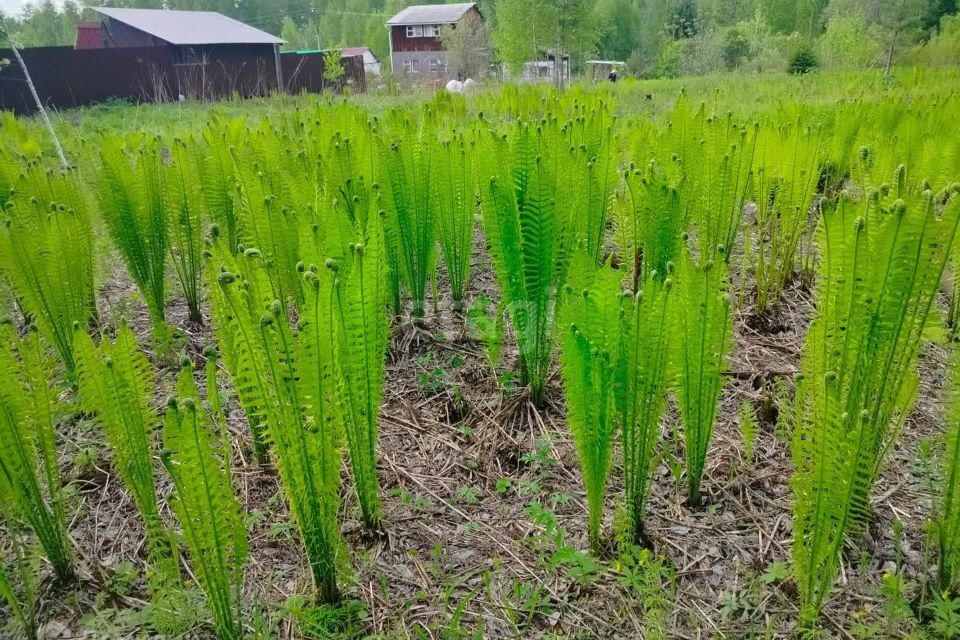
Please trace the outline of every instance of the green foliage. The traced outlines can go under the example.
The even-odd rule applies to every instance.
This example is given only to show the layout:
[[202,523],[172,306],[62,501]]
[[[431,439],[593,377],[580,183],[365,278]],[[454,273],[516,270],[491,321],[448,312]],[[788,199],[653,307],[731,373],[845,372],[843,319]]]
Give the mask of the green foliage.
[[27,166],[26,173],[15,183],[13,198],[6,207],[7,219],[0,226],[0,271],[11,288],[23,310],[37,327],[44,339],[55,348],[71,377],[75,370],[73,347],[73,326],[76,321],[85,326],[97,317],[94,274],[93,235],[86,199],[78,174],[72,170],[64,175],[46,170],[32,160]]
[[756,413],[753,407],[749,402],[745,400],[740,404],[740,427],[743,446],[743,454],[747,465],[752,466],[754,459],[755,448],[759,430],[759,426],[757,422]]
[[936,515],[936,535],[939,548],[939,577],[941,589],[957,591],[960,587],[960,357],[955,352],[953,360],[950,394],[947,415],[944,464],[944,476],[938,511]]
[[189,320],[200,325],[203,320],[200,307],[201,295],[200,287],[202,278],[203,226],[207,216],[204,209],[206,201],[202,194],[205,189],[203,175],[194,161],[196,144],[175,140],[171,151],[172,165],[163,169],[167,172],[165,206],[172,222],[171,247],[174,267],[188,306]]
[[[297,337],[293,333],[286,307],[272,296],[270,277],[262,254],[250,248],[235,262],[222,249],[214,254],[223,264],[214,284],[213,315],[228,372],[251,425],[257,425],[255,440],[268,434],[273,443],[284,491],[304,544],[318,598],[325,603],[338,601],[337,570],[342,544],[336,521],[339,504],[339,443],[344,424],[337,409],[338,387],[334,359],[336,339],[332,300],[335,262],[322,272],[307,270],[304,274],[305,303]],[[261,443],[260,455],[266,455]]]
[[757,313],[763,313],[778,300],[785,286],[793,276],[804,238],[809,237],[814,227],[810,220],[810,210],[816,191],[822,152],[821,132],[798,120],[790,126],[766,127],[760,135],[756,160],[758,164],[755,170],[756,208],[752,238],[755,255],[753,262]]
[[603,137],[607,132],[603,113],[583,111],[572,121],[562,122],[553,114],[536,124],[521,121],[509,126],[504,136],[493,135],[485,153],[480,182],[484,225],[497,277],[519,350],[521,384],[530,386],[535,404],[541,402],[553,351],[554,311],[567,276],[572,249],[580,239],[586,247],[600,249],[596,241],[591,244],[586,236],[592,229],[602,228],[609,196],[595,180],[604,163],[597,156],[604,147]]
[[[379,142],[379,169],[383,179],[383,195],[382,206],[385,212],[385,232],[389,250],[394,257],[390,262],[398,268],[395,277],[400,276],[410,293],[413,319],[417,323],[423,323],[427,281],[434,269],[437,206],[434,200],[434,174],[441,159],[435,140],[435,127],[428,116],[419,123],[410,119],[408,114],[396,114],[393,124]],[[395,307],[394,312],[400,314],[400,309]]]
[[960,201],[954,199],[938,217],[931,192],[911,191],[904,186],[905,171],[901,167],[892,185],[878,190],[868,185],[860,202],[845,196],[835,205],[824,209],[820,227],[820,282],[817,295],[818,315],[808,334],[803,363],[803,379],[798,384],[793,449],[795,506],[793,560],[802,606],[801,616],[807,624],[814,621],[834,584],[844,541],[863,531],[870,516],[870,495],[877,473],[895,442],[916,396],[918,382],[915,363],[960,216]]
[[[152,438],[161,421],[153,404],[154,378],[150,363],[137,345],[137,339],[130,327],[122,323],[113,342],[105,338],[98,348],[86,333],[78,328],[74,340],[77,362],[80,404],[84,411],[95,415],[113,455],[113,467],[136,504],[145,525],[149,561],[155,566],[160,582],[169,578],[170,565],[173,555],[167,530],[160,515],[153,461],[156,450]],[[175,564],[171,572],[178,575]]]
[[630,538],[637,540],[642,532],[646,501],[652,475],[657,463],[654,453],[661,440],[660,424],[665,405],[671,320],[668,315],[673,281],[668,277],[661,283],[656,274],[652,274],[636,296],[629,296],[622,304],[622,334],[620,382],[617,391],[618,410],[623,430],[624,479],[626,494],[626,508]]
[[324,66],[323,77],[325,82],[335,86],[337,86],[345,73],[341,58],[341,54],[339,49],[331,49],[324,54]]
[[160,458],[173,481],[174,493],[171,504],[181,524],[196,576],[205,592],[208,606],[213,614],[218,638],[231,639],[243,637],[240,607],[244,567],[248,552],[246,529],[239,504],[233,495],[229,471],[229,452],[217,441],[213,419],[204,416],[189,360],[181,370],[177,384],[178,399],[172,397],[168,403],[163,436],[164,448]]
[[437,164],[434,177],[437,226],[437,233],[451,289],[454,311],[462,310],[464,294],[469,284],[473,242],[474,223],[477,210],[476,165],[477,152],[474,140],[467,138],[461,133],[452,131],[449,139],[442,140],[439,144]]
[[[338,379],[338,411],[342,413],[344,426],[357,493],[365,525],[371,529],[379,529],[381,525],[380,491],[376,467],[376,446],[379,414],[385,375],[385,357],[389,334],[386,312],[386,259],[380,222],[376,219],[367,227],[367,233],[358,237],[359,242],[351,243],[342,263],[331,265],[336,267],[332,305],[335,336],[334,357]],[[307,309],[316,318],[327,300],[313,299],[314,306]],[[323,328],[323,324],[316,321],[307,327]],[[310,340],[319,340],[320,336],[311,335]]]
[[121,139],[104,140],[101,150],[101,164],[100,181],[97,189],[102,217],[111,236],[125,263],[128,273],[140,291],[147,306],[155,331],[159,332],[165,321],[166,283],[166,260],[169,249],[170,221],[165,200],[164,171],[160,142],[156,140],[131,141],[134,148],[129,149]]
[[686,251],[682,255],[676,278],[676,292],[671,296],[672,306],[670,313],[675,320],[676,334],[673,341],[675,351],[673,366],[676,383],[675,391],[682,419],[689,503],[697,505],[701,502],[700,486],[717,413],[717,406],[723,386],[723,375],[732,340],[731,302],[728,292],[728,279],[723,247],[718,247],[717,260],[707,259],[699,266]]
[[3,325],[0,349],[0,514],[25,522],[33,530],[53,568],[56,578],[62,583],[71,581],[75,575],[72,543],[69,537],[57,461],[54,409],[55,394],[48,381],[49,364],[38,336],[34,333],[22,340],[15,337],[10,325]]
[[573,273],[560,317],[561,371],[563,377],[568,422],[576,444],[587,496],[589,541],[594,554],[601,551],[600,529],[613,440],[617,424],[617,393],[621,378],[621,315],[620,276],[616,271],[605,269],[594,271],[591,257],[580,254],[574,260]]
[[787,72],[794,75],[800,75],[809,73],[815,70],[819,66],[819,62],[813,49],[808,46],[802,46],[795,51],[788,61]]

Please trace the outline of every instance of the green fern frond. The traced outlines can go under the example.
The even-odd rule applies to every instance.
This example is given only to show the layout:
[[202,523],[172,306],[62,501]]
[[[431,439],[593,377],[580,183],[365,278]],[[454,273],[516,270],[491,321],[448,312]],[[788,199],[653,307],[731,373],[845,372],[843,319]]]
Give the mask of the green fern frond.
[[75,578],[72,544],[68,533],[56,457],[53,411],[54,396],[42,371],[42,348],[36,336],[24,343],[13,336],[11,327],[5,324],[0,346],[0,498],[5,503],[1,511],[25,522],[30,526],[44,550],[59,582],[67,582]]
[[75,170],[65,174],[51,173],[31,163],[18,185],[17,192],[6,208],[7,219],[0,226],[0,271],[11,287],[20,304],[46,341],[55,348],[66,368],[68,377],[74,376],[75,366],[72,344],[74,322],[85,326],[93,322],[97,315],[94,273],[93,233],[86,200]]
[[697,264],[688,252],[684,252],[676,276],[676,292],[672,297],[673,307],[670,311],[678,331],[674,339],[676,354],[673,366],[676,378],[676,395],[682,419],[689,503],[700,504],[700,487],[724,381],[723,376],[732,342],[732,323],[726,263],[722,258],[723,251],[720,247],[717,260],[707,259],[702,266]]
[[240,506],[233,494],[226,457],[229,452],[221,448],[211,421],[204,419],[199,406],[199,398],[189,362],[181,371],[177,383],[179,400],[172,398],[168,404],[163,436],[164,448],[161,459],[173,481],[174,493],[171,504],[181,524],[196,576],[206,594],[207,603],[213,614],[218,637],[231,639],[242,637],[240,606],[244,567],[248,553],[246,529]]

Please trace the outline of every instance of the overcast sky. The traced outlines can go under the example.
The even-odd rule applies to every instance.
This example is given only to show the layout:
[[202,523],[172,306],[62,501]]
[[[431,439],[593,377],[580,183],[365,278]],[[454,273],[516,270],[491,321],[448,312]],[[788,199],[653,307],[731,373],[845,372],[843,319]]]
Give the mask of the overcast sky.
[[30,0],[0,0],[0,12],[12,15],[18,14],[22,8]]

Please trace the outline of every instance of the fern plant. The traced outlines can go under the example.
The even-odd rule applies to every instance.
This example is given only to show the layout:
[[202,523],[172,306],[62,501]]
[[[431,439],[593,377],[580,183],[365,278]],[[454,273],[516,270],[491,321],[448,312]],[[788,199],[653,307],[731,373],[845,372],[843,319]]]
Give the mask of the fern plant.
[[[274,446],[282,483],[306,552],[318,598],[324,602],[338,601],[337,570],[343,547],[336,521],[339,504],[339,440],[342,427],[336,407],[337,389],[334,361],[336,345],[333,316],[333,270],[320,272],[309,269],[303,274],[305,299],[296,337],[291,329],[286,307],[277,300],[271,301],[273,289],[262,254],[249,248],[239,260],[219,273],[213,298],[213,317],[229,374],[251,425],[256,425],[262,437],[267,432]],[[229,253],[215,252],[216,257],[227,262]]]
[[600,532],[612,446],[617,424],[618,393],[621,382],[621,302],[619,273],[609,268],[596,270],[592,255],[581,253],[574,260],[573,272],[561,314],[561,370],[567,407],[567,420],[574,437],[585,485],[588,508],[588,537],[591,548],[596,554],[601,551]]
[[554,320],[559,294],[566,282],[572,250],[576,243],[576,209],[568,205],[576,200],[571,191],[577,173],[587,171],[581,156],[570,150],[566,138],[566,126],[553,117],[535,124],[518,121],[504,136],[494,136],[484,155],[486,160],[482,168],[481,191],[484,226],[497,278],[519,351],[520,384],[529,386],[534,404],[541,404],[551,362],[554,342]]
[[8,282],[19,303],[46,341],[55,348],[66,368],[69,377],[73,376],[75,369],[73,349],[73,323],[78,322],[85,326],[97,317],[94,271],[93,234],[86,201],[77,174],[73,171],[63,174],[49,172],[32,163],[18,184],[16,195],[6,207],[8,217],[0,227],[0,272]]
[[75,575],[72,543],[69,537],[57,461],[54,416],[55,394],[48,381],[49,364],[38,336],[33,334],[22,341],[14,337],[10,325],[3,325],[0,347],[0,499],[5,503],[2,511],[30,526],[44,550],[58,581],[62,583],[71,581]]
[[437,233],[450,285],[454,311],[462,311],[464,294],[469,284],[474,225],[477,208],[476,177],[476,155],[478,151],[473,140],[468,139],[461,133],[454,132],[450,138],[440,142],[437,151],[438,157],[433,183],[435,192],[433,197],[436,203]]
[[97,190],[102,216],[110,235],[121,255],[129,273],[144,299],[155,331],[159,336],[165,321],[166,283],[166,261],[170,244],[170,223],[164,195],[164,182],[165,170],[158,140],[144,141],[129,152],[121,140],[104,140],[101,152],[102,166]]
[[94,415],[105,435],[113,456],[112,465],[137,506],[145,525],[151,588],[160,600],[179,580],[179,573],[169,535],[161,516],[156,490],[156,479],[153,462],[155,453],[153,435],[161,420],[152,404],[155,383],[151,365],[139,347],[133,331],[125,324],[121,324],[114,341],[105,338],[98,348],[89,336],[78,328],[74,339],[77,359],[80,404],[84,411]]
[[801,616],[808,625],[816,619],[836,579],[844,540],[863,531],[870,518],[870,494],[875,480],[915,400],[918,383],[915,367],[927,320],[932,310],[960,217],[959,201],[953,200],[938,217],[931,192],[910,192],[899,179],[881,190],[871,189],[859,203],[843,196],[836,206],[825,208],[819,231],[821,262],[817,299],[818,315],[808,332],[794,418],[794,568],[802,605]]
[[[621,357],[622,376],[618,391],[617,404],[622,423],[626,512],[630,538],[638,541],[642,534],[646,500],[651,476],[656,465],[655,450],[661,439],[660,423],[663,414],[668,386],[668,368],[671,319],[669,315],[673,281],[670,276],[661,282],[657,273],[652,272],[640,292],[627,297],[623,304],[623,319]],[[668,262],[668,271],[673,266]]]
[[203,224],[208,217],[205,213],[203,174],[199,173],[193,156],[197,152],[183,140],[175,140],[171,151],[172,165],[165,168],[168,176],[165,182],[165,205],[171,218],[172,237],[171,250],[174,268],[188,306],[189,321],[198,324],[203,324],[201,309],[202,254],[204,245]]
[[677,291],[672,297],[673,307],[670,312],[675,321],[677,333],[674,339],[676,353],[673,365],[676,379],[675,391],[682,420],[689,504],[698,505],[701,500],[700,487],[717,414],[717,407],[723,386],[723,374],[732,340],[732,323],[726,264],[723,258],[724,247],[717,247],[718,260],[706,259],[700,266],[688,252],[684,252],[677,273]]
[[381,205],[385,213],[386,241],[392,245],[399,273],[410,294],[413,320],[419,325],[423,321],[427,282],[434,268],[437,205],[435,201],[434,174],[440,161],[433,124],[426,118],[422,126],[402,116],[398,116],[388,135],[378,141],[382,195]]
[[617,195],[616,219],[617,223],[615,236],[622,259],[626,261],[632,274],[633,291],[637,291],[655,272],[661,280],[667,276],[667,264],[676,261],[682,248],[681,235],[684,231],[685,219],[680,191],[682,176],[680,168],[673,162],[663,166],[652,160],[643,170],[632,163],[624,173],[623,185]]
[[[359,237],[360,242],[350,244],[348,254],[342,264],[338,264],[333,285],[333,316],[336,340],[334,355],[339,386],[337,394],[350,456],[350,461],[364,523],[369,529],[379,529],[381,524],[380,491],[376,466],[376,447],[380,406],[385,375],[385,356],[389,335],[386,311],[386,259],[379,220],[372,220],[367,227],[367,233]],[[323,324],[315,321],[310,327],[323,328]]]
[[181,524],[196,576],[204,590],[208,606],[212,613],[218,638],[233,639],[243,637],[240,609],[244,565],[248,554],[246,528],[240,506],[233,495],[229,471],[228,450],[224,450],[216,437],[213,421],[201,414],[200,397],[194,382],[191,363],[187,360],[179,375],[177,383],[178,398],[171,398],[168,403],[163,435],[164,449],[160,458],[173,481],[174,491],[171,504]]
[[756,311],[762,313],[778,300],[783,289],[793,275],[801,242],[815,227],[810,222],[810,211],[820,175],[819,170],[821,151],[820,130],[803,125],[799,120],[790,127],[767,128],[760,144],[760,164],[755,174],[756,201],[755,228],[752,235],[755,257],[753,262],[756,293]]

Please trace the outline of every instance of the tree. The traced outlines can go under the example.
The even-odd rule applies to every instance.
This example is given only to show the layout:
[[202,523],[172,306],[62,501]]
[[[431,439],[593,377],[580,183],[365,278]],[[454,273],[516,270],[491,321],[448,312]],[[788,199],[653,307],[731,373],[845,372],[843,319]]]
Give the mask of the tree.
[[345,73],[341,59],[341,53],[339,49],[331,49],[324,54],[324,68],[323,77],[325,82],[335,86],[339,83]]
[[889,75],[893,65],[895,54],[898,48],[916,41],[921,34],[922,19],[930,7],[930,0],[874,0],[871,15],[875,16],[876,23],[880,31],[885,53],[885,74]]
[[496,7],[497,20],[494,31],[494,39],[500,60],[505,63],[512,73],[520,73],[525,62],[536,59],[540,50],[546,49],[554,38],[553,26],[545,17],[548,7],[548,0],[497,0]]
[[459,24],[444,26],[441,30],[440,39],[446,52],[450,72],[456,77],[462,79],[483,77],[489,69],[491,48],[489,31],[485,21],[470,12]]
[[598,33],[598,52],[600,57],[604,59],[625,60],[639,46],[642,26],[642,19],[641,10],[633,0],[600,0],[596,6],[594,19]]

